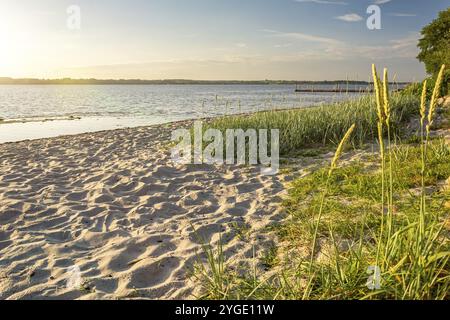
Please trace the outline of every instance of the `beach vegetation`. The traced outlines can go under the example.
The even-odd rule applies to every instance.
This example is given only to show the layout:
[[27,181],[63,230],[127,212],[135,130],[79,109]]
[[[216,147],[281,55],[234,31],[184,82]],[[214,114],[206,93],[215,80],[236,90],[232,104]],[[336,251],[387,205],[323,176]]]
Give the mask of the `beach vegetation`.
[[[387,69],[380,80],[374,65],[373,74],[376,91],[373,98],[366,97],[349,103],[341,103],[333,106],[346,111],[334,114],[338,124],[326,123],[325,128],[320,126],[321,120],[315,110],[328,111],[320,108],[290,111],[286,114],[264,113],[248,117],[219,119],[216,124],[277,125],[287,131],[281,131],[281,146],[286,153],[302,146],[330,142],[338,145],[329,165],[314,170],[307,176],[294,180],[289,189],[289,195],[284,202],[286,217],[283,222],[266,231],[275,234],[278,240],[276,248],[261,258],[261,264],[269,273],[248,266],[241,272],[226,272],[230,267],[219,249],[207,248],[211,257],[197,275],[203,290],[202,299],[432,299],[442,300],[450,298],[450,147],[445,139],[431,136],[439,112],[437,103],[446,68],[441,67],[429,99],[426,82],[419,100],[389,93]],[[362,156],[341,160],[349,145],[358,146],[370,140],[376,146]],[[405,120],[413,117],[418,124],[414,140],[400,135]],[[326,114],[323,118],[330,119],[333,114]],[[220,276],[213,275],[220,269]],[[320,139],[320,133],[328,138]]]
[[[349,127],[354,123],[358,124],[349,142],[351,145],[360,147],[378,137],[376,98],[369,96],[363,96],[343,102],[339,102],[329,105],[324,105],[307,108],[276,111],[267,111],[246,115],[228,116],[215,119],[208,124],[209,127],[218,129],[224,132],[228,129],[269,129],[279,129],[280,155],[293,155],[308,149],[315,149],[337,145]],[[395,93],[390,96],[391,112],[390,121],[393,135],[401,135],[404,124],[414,116],[418,115],[417,105],[420,99],[415,96]]]

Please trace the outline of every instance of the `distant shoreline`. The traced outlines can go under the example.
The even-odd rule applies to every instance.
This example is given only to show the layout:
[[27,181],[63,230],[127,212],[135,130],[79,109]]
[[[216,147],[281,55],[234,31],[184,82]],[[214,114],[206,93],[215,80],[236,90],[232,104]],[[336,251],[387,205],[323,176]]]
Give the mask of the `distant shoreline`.
[[[362,81],[338,80],[326,81],[306,81],[284,80],[260,80],[250,81],[228,80],[194,80],[178,79],[156,80],[126,79],[115,80],[111,79],[73,79],[69,78],[63,79],[37,79],[29,78],[17,79],[5,77],[0,77],[0,85],[336,85],[340,84],[359,85],[372,85],[372,82]],[[394,84],[403,85],[411,84],[410,82],[397,82]]]

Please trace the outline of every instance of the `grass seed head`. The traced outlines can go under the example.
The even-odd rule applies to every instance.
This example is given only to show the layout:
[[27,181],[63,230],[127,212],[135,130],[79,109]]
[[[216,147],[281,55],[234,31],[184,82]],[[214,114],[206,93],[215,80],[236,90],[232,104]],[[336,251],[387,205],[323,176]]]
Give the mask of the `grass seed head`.
[[381,83],[380,85],[380,80],[377,73],[375,64],[373,64],[372,67],[373,79],[374,83],[375,97],[376,95],[377,111],[378,117],[380,122],[384,122],[385,119],[383,107],[382,90]]
[[386,119],[385,118],[387,125],[389,125],[390,117],[390,110],[389,91],[389,87],[388,72],[387,68],[384,69],[383,88],[383,98],[384,108],[384,112]]
[[426,107],[427,89],[427,80],[425,80],[423,84],[422,94],[421,99],[421,103],[420,112],[421,118],[422,124],[425,119],[426,115]]
[[339,144],[334,156],[333,161],[332,159],[331,166],[329,171],[329,175],[330,177],[332,173],[335,168],[336,168],[338,160],[342,153],[344,147],[347,142],[348,141],[356,126],[354,123],[348,130],[344,136]]
[[443,77],[444,72],[445,68],[445,64],[444,66],[443,64],[438,75],[433,92],[430,104],[429,112],[428,117],[428,127],[432,125],[434,116],[438,98],[439,98],[440,94]]

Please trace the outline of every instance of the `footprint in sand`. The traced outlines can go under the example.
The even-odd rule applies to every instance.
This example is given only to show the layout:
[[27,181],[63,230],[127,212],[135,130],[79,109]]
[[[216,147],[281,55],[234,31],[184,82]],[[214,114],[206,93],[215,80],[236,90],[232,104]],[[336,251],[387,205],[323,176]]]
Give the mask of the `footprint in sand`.
[[121,282],[126,282],[125,286],[128,288],[135,288],[142,289],[154,287],[165,282],[180,265],[180,259],[173,257],[167,257],[157,261],[153,262],[149,264],[145,264],[138,266],[133,270],[129,274],[123,281],[121,278]]

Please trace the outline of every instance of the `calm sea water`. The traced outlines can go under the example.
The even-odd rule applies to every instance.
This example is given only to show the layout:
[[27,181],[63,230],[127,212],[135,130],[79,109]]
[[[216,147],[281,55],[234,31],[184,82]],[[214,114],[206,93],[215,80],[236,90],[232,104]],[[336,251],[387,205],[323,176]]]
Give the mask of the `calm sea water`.
[[[357,94],[317,93],[295,93],[295,86],[289,85],[0,85],[0,118],[5,119],[0,126],[0,142],[5,142],[95,131],[125,127],[156,124],[180,120],[256,111],[286,108],[297,108],[347,99]],[[316,89],[324,89],[326,86],[315,86]],[[76,120],[68,120],[72,117],[81,118]],[[356,89],[351,85],[349,89]]]

